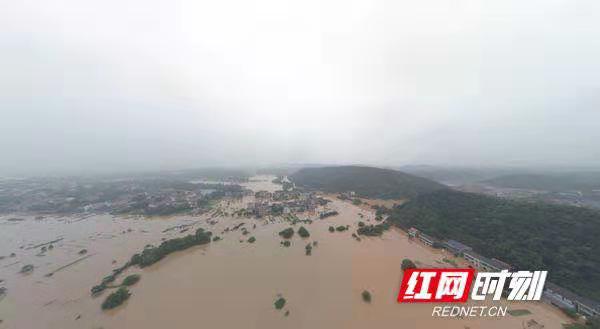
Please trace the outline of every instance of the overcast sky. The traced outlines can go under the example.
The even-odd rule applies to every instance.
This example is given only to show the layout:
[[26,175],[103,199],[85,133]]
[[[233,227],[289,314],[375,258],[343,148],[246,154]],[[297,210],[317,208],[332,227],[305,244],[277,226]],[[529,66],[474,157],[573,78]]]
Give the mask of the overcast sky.
[[271,0],[138,0],[35,0],[0,0],[0,174],[123,169],[170,169],[202,166],[289,163],[356,163],[394,166],[405,164],[492,165],[600,165],[600,2],[596,0],[479,0],[313,0],[293,1]]

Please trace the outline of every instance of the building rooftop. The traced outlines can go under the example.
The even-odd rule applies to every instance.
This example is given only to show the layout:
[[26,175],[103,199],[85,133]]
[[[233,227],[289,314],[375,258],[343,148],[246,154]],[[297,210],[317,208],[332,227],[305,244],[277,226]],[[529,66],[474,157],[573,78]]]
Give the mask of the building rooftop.
[[471,250],[470,251],[466,251],[465,254],[469,254],[471,257],[479,259],[482,262],[492,266],[499,269],[510,269],[511,265],[499,260],[495,258],[488,258],[475,252]]
[[449,240],[445,242],[445,245],[451,248],[460,252],[469,251],[467,250],[472,250],[472,248],[458,241],[454,240]]
[[600,312],[600,302],[584,297],[580,296],[569,290],[565,288],[559,286],[551,282],[547,281],[544,288],[549,289],[574,302],[577,302],[584,305],[592,308]]

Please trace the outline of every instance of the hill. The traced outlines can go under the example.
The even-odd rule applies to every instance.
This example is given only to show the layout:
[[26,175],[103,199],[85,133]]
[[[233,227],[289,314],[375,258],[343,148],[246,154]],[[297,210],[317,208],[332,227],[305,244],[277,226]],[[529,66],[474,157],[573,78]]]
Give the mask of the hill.
[[448,167],[424,165],[408,165],[397,168],[401,171],[417,176],[426,178],[447,185],[459,185],[470,184],[490,179],[501,176],[517,173],[517,169],[505,168],[480,168],[458,167]]
[[426,195],[422,195],[391,211],[390,220],[395,224],[404,228],[414,226],[426,233],[442,239],[454,239],[469,245],[485,256],[498,258],[524,270],[548,269],[550,280],[581,295],[600,300],[600,219],[600,212],[586,208],[538,203],[526,203],[449,190],[441,190]]
[[337,167],[305,168],[300,170],[292,175],[292,179],[297,186],[320,190],[332,193],[351,191],[356,192],[360,197],[387,199],[392,199],[411,198],[423,193],[428,193],[437,190],[446,188],[445,186],[427,179],[415,176],[394,170],[359,166],[339,166]]
[[542,190],[547,191],[568,191],[572,190],[589,191],[596,189],[600,189],[600,172],[575,172],[573,173],[549,174],[523,174],[507,175],[486,180],[481,183],[499,187]]

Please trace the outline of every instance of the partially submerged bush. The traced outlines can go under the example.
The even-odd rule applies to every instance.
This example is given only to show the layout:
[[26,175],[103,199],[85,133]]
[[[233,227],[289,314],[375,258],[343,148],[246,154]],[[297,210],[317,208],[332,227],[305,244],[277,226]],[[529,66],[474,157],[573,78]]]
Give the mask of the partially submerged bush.
[[290,228],[285,229],[279,232],[279,235],[286,239],[290,239],[293,236],[294,232],[293,228],[290,227]]
[[106,284],[101,283],[101,284],[95,286],[91,288],[91,293],[92,295],[96,295],[100,293],[106,289],[107,288]]
[[417,268],[416,267],[416,266],[412,260],[408,259],[403,259],[402,263],[401,264],[401,268],[403,271],[407,269]]
[[310,236],[310,234],[306,228],[302,226],[298,229],[298,233],[302,238],[306,238]]
[[291,243],[290,241],[286,240],[287,241],[282,241],[281,244],[282,245],[285,247],[290,247]]
[[364,290],[361,295],[363,300],[364,301],[368,303],[372,302],[371,301],[371,296],[370,292],[369,292],[366,290]]
[[312,254],[312,246],[310,243],[305,246],[305,253],[308,257],[309,256]]
[[106,310],[116,308],[129,298],[131,294],[127,288],[123,287],[121,287],[116,291],[110,294],[102,304],[101,306],[103,310]]
[[328,232],[334,232],[335,230],[336,229],[332,226],[329,226],[328,230],[330,231]]
[[274,304],[275,308],[278,310],[282,309],[285,306],[286,302],[285,298],[281,297],[275,301]]
[[337,228],[336,226],[336,231],[341,232],[346,230],[347,229],[346,226],[338,226]]
[[378,236],[382,235],[384,231],[388,230],[390,228],[390,224],[388,223],[381,223],[383,224],[372,225],[360,227],[357,231],[358,235],[374,236]]
[[138,274],[133,274],[128,276],[123,280],[122,285],[125,286],[131,286],[137,283],[141,278],[142,277]]
[[246,241],[249,243],[254,243],[256,240],[257,239],[253,236],[251,237]]
[[21,268],[20,273],[27,274],[33,272],[34,268],[35,267],[31,264],[27,264],[29,265],[25,265]]

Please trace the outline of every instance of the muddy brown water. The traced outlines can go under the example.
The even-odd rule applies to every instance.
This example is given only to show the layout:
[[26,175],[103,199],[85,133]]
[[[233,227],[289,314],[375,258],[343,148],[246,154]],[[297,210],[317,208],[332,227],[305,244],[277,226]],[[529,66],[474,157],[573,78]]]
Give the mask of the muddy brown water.
[[[158,219],[94,216],[81,220],[73,218],[47,218],[41,221],[25,216],[26,220],[15,224],[0,220],[0,256],[18,255],[0,260],[0,285],[8,288],[8,295],[0,303],[0,328],[197,328],[201,327],[224,328],[395,328],[401,327],[418,328],[524,328],[534,320],[545,328],[560,328],[569,321],[559,310],[543,303],[502,303],[512,309],[529,309],[532,314],[518,317],[453,319],[431,317],[432,304],[410,305],[395,302],[402,274],[400,264],[403,258],[414,259],[420,266],[449,267],[442,259],[451,257],[443,252],[429,248],[407,238],[404,232],[392,229],[379,238],[364,238],[359,242],[350,236],[360,220],[374,223],[374,213],[335,199],[328,207],[339,211],[340,215],[304,224],[312,236],[304,239],[295,234],[289,248],[282,247],[277,232],[291,225],[282,219],[264,220],[219,217],[216,225],[207,224],[208,215],[198,217],[182,216]],[[106,294],[96,298],[89,297],[89,289],[113,269],[148,244],[158,244],[162,238],[170,238],[189,233],[178,230],[163,231],[172,226],[193,224],[190,231],[203,227],[224,238],[220,241],[175,253],[153,266],[144,269],[132,268],[127,273],[141,273],[142,280],[131,288],[132,296],[124,305],[110,312],[100,311],[100,305]],[[255,190],[274,190],[278,187],[270,183],[272,177],[257,177],[246,185]],[[78,253],[84,247],[92,256],[49,277],[44,275],[81,257]],[[40,250],[26,247],[62,237],[45,256],[36,256]],[[252,198],[239,201],[221,202],[220,207],[229,213],[246,205]],[[232,227],[244,221],[250,233],[243,236],[241,230],[221,234],[226,227]],[[329,225],[351,225],[350,231],[329,233]],[[288,300],[283,310],[276,310],[273,305],[279,295]],[[24,264],[34,264],[34,272],[28,275],[17,273]],[[363,303],[360,293],[366,289],[372,293],[372,303]],[[305,245],[317,241],[311,256],[305,256]],[[305,213],[298,217],[316,219],[318,215]],[[246,241],[251,235],[257,239],[252,245]]]

